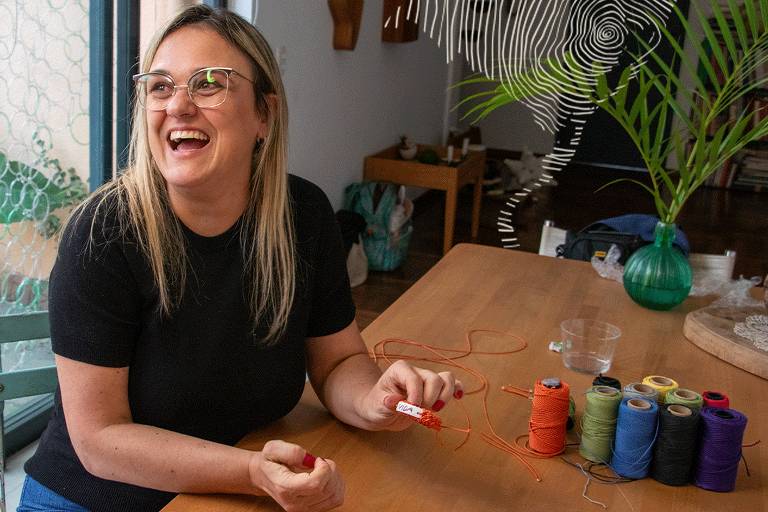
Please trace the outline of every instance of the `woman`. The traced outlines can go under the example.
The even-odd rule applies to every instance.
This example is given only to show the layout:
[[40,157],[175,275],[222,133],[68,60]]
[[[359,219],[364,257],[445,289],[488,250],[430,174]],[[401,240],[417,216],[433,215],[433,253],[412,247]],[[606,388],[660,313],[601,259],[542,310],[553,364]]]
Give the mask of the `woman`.
[[328,510],[342,503],[345,485],[334,461],[315,457],[296,445],[275,439],[257,453],[231,446],[249,431],[287,414],[296,404],[304,387],[305,371],[322,402],[340,421],[368,430],[402,430],[412,423],[392,410],[401,398],[439,411],[454,395],[461,397],[461,385],[449,372],[438,374],[399,362],[382,373],[369,358],[356,325],[339,231],[327,199],[316,186],[286,173],[287,106],[277,66],[267,43],[254,27],[232,13],[197,6],[184,11],[158,36],[146,54],[143,73],[136,75],[137,95],[129,170],[98,191],[76,213],[64,233],[50,283],[50,319],[60,383],[52,418],[34,457],[24,466],[28,473],[19,510],[159,510],[179,492],[268,494],[287,510]]

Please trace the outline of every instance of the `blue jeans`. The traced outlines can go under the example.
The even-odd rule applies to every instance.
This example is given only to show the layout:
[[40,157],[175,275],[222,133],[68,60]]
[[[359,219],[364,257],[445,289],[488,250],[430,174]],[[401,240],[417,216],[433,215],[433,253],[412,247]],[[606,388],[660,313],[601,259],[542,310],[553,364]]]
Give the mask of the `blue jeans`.
[[23,485],[17,512],[39,512],[43,511],[52,512],[89,512],[86,508],[72,502],[49,489],[27,475]]

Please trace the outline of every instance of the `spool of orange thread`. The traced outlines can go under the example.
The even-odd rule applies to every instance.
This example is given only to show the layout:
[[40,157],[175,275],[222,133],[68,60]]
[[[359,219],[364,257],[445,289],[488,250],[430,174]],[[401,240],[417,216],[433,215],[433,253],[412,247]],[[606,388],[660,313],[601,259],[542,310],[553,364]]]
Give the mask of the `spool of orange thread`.
[[533,401],[529,426],[529,435],[528,444],[530,449],[544,455],[554,455],[564,451],[566,440],[566,430],[569,408],[569,385],[555,378],[549,378],[535,382]]

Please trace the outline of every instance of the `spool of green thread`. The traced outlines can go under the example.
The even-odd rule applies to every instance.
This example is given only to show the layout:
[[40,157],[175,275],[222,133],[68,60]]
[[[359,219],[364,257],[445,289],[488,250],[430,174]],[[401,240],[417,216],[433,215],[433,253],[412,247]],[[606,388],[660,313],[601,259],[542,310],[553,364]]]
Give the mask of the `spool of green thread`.
[[667,394],[666,399],[666,404],[678,404],[683,405],[691,409],[700,410],[703,405],[703,398],[700,394],[688,389],[680,388]]
[[595,462],[609,463],[611,458],[611,448],[615,434],[618,411],[622,396],[620,392],[614,388],[603,386],[593,386],[586,392],[586,406],[581,422],[581,443],[579,447],[580,455],[589,460]]

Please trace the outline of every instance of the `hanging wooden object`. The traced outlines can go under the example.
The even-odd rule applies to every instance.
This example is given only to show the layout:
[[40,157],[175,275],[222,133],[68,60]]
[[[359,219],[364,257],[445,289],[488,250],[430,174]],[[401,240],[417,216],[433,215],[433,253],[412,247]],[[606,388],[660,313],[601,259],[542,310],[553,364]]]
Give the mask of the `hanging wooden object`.
[[328,3],[334,25],[333,45],[335,50],[354,50],[358,38],[360,25],[363,11],[363,0],[328,0]]
[[[401,43],[414,41],[418,39],[418,24],[416,18],[416,3],[409,0],[384,0],[383,7],[382,32],[382,41],[389,42]],[[408,10],[410,4],[411,9],[410,16],[408,16]]]

